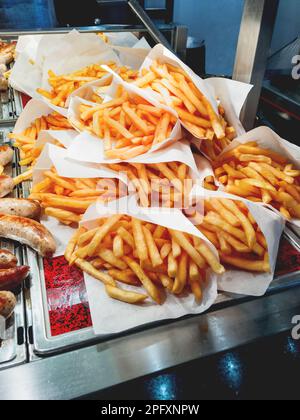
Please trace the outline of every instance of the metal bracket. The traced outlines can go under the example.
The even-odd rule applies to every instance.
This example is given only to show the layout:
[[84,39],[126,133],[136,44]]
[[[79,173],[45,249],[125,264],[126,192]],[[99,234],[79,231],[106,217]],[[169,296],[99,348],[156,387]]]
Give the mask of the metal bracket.
[[245,0],[245,3],[240,32],[233,75],[233,79],[254,85],[253,89],[250,93],[248,100],[242,112],[241,120],[246,130],[251,130],[254,126],[261,93],[262,85],[267,65],[267,61],[270,47],[279,4],[279,0]]
[[[160,43],[170,50],[173,50],[169,42],[159,30],[153,22],[149,16],[137,0],[119,0],[117,1],[127,2],[129,6],[138,18],[146,28],[156,43]],[[116,3],[116,0],[97,0],[97,3]]]

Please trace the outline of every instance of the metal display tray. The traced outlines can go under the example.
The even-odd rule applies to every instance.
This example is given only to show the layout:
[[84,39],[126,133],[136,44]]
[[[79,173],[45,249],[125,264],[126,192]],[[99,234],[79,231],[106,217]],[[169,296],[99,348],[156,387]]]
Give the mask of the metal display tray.
[[[32,315],[32,330],[34,338],[33,346],[33,350],[36,355],[43,357],[61,353],[109,340],[117,336],[102,336],[104,337],[95,336],[92,328],[88,328],[56,337],[51,337],[49,322],[49,316],[42,261],[36,257],[35,253],[27,249],[27,261],[32,270],[32,282],[30,290]],[[294,287],[300,287],[300,272],[297,271],[288,275],[277,277],[272,283],[266,295],[267,296],[287,290]],[[223,293],[219,295],[218,299],[209,312],[211,312],[228,307],[232,307],[243,302],[254,300],[254,298]],[[286,239],[300,252],[300,241],[288,228],[284,234]],[[161,322],[148,326],[144,326],[132,331],[134,332],[156,327],[162,324],[167,324],[170,322]],[[189,319],[194,317],[185,317]],[[130,332],[125,335],[130,335]]]
[[[25,293],[26,300],[27,328],[27,334],[31,339],[29,346],[32,361],[40,357],[47,357],[96,344],[111,339],[111,336],[100,337],[95,335],[92,328],[86,328],[78,331],[60,335],[55,337],[51,336],[49,316],[49,312],[43,265],[43,261],[35,252],[28,248],[23,248],[23,256],[25,263],[31,267],[31,282],[30,287]],[[274,280],[269,289],[267,295],[280,292],[287,289],[300,286],[300,272],[297,271],[291,274],[279,277]],[[221,308],[232,307],[244,301],[252,300],[248,297],[226,294],[219,294],[218,300],[214,306],[209,310],[212,312]],[[300,252],[300,239],[293,230],[286,228],[284,235],[287,240]],[[19,196],[26,197],[29,195],[31,184],[30,182],[24,182],[19,192]],[[147,329],[161,325],[161,323],[146,326]],[[24,169],[17,166],[16,170],[18,174]],[[144,326],[134,331],[144,330]]]
[[[27,358],[26,341],[26,331],[24,297],[24,291],[22,288],[17,295],[17,304],[13,315],[6,323],[6,329],[3,335],[4,340],[0,340],[0,370],[5,368],[19,365],[26,362]],[[0,249],[7,249],[12,252],[17,256],[19,265],[23,265],[23,247],[20,245],[11,241],[2,240],[0,242]],[[13,164],[4,169],[7,175],[14,176],[17,174],[17,156],[15,155]],[[0,138],[6,138],[8,130],[10,129],[0,126]],[[19,195],[19,187],[14,192],[13,196],[18,197]],[[9,105],[5,109],[9,109]]]

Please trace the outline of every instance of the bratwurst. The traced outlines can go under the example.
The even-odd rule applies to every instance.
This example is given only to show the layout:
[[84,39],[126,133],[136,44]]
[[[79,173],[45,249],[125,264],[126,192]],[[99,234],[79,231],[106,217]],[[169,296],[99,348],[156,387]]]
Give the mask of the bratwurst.
[[10,317],[14,310],[17,303],[15,296],[10,292],[0,292],[0,316],[2,316],[6,319]]
[[0,178],[0,198],[6,197],[8,195],[14,190],[15,186],[13,179],[10,177],[5,175],[1,175]]
[[13,240],[29,246],[39,253],[43,257],[52,257],[56,250],[56,243],[51,233],[41,224],[31,219],[20,217],[0,214],[0,237]]
[[4,269],[8,269],[13,268],[17,266],[18,261],[15,255],[9,251],[7,250],[1,249],[0,252],[0,270]]
[[35,201],[27,199],[6,198],[2,198],[0,201],[0,214],[10,215],[23,217],[39,221],[41,214],[41,207],[39,203]]
[[4,146],[0,146],[0,165],[4,167],[11,163],[13,161],[14,153],[12,148],[7,145],[2,145]]
[[13,291],[17,289],[27,277],[29,273],[30,269],[28,266],[18,266],[20,267],[9,268],[11,269],[0,270],[0,291]]

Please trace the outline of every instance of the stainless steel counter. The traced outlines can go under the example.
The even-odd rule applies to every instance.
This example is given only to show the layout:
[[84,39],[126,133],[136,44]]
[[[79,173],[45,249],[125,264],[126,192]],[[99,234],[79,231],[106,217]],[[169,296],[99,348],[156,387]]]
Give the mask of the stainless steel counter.
[[292,328],[291,320],[296,314],[300,314],[300,286],[280,293],[248,302],[240,303],[232,307],[216,310],[207,314],[148,330],[68,353],[0,372],[0,394],[2,399],[33,399],[37,400],[46,399],[71,399],[87,395],[109,387],[203,357],[233,348],[252,341],[288,330]]

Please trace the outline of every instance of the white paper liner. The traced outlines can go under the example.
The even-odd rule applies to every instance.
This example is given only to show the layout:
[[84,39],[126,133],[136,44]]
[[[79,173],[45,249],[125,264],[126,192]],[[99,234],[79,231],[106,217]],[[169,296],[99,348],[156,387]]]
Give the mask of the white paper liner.
[[[36,119],[41,117],[50,115],[54,111],[45,102],[34,99],[31,99],[26,105],[18,119],[13,131],[14,134],[19,134],[26,130]],[[69,130],[49,130],[41,131],[35,144],[34,143],[35,148],[40,147],[48,143],[55,143],[55,140],[57,140],[66,148],[70,147],[72,142],[78,134],[75,130]]]
[[41,118],[43,116],[47,116],[53,113],[53,109],[48,106],[45,102],[35,99],[31,99],[27,104],[21,113],[16,123],[14,129],[12,133],[19,134],[27,129],[37,118]]
[[[130,305],[116,301],[107,296],[104,285],[90,276],[85,274],[85,280],[92,319],[94,331],[96,335],[107,335],[120,333],[141,326],[164,320],[175,319],[191,314],[199,314],[204,312],[210,308],[214,303],[217,297],[217,285],[215,277],[209,271],[207,285],[203,292],[204,292],[203,302],[199,305],[196,303],[193,295],[185,296],[179,298],[169,294],[166,302],[161,306],[150,301],[143,305],[139,306]],[[119,211],[145,221],[158,224],[167,227],[190,233],[207,241],[201,234],[188,220],[180,211],[163,211],[159,209],[143,209],[137,206],[135,198],[128,199],[126,198],[116,203],[110,203],[105,209],[94,206],[90,207],[84,217],[83,225],[92,229],[99,218],[114,214]],[[125,286],[126,289],[138,291],[139,289]],[[209,242],[208,244],[216,254],[215,249]]]
[[84,85],[80,88],[73,92],[69,97],[66,103],[67,106],[69,107],[71,100],[71,99],[76,97],[81,98],[93,103],[94,106],[95,104],[96,103],[92,101],[92,96],[95,92],[96,88],[103,87],[101,86],[106,86],[109,80],[112,81],[112,76],[113,75],[109,74],[99,80],[88,83]]
[[102,39],[95,34],[89,33],[81,33],[74,30],[67,34],[53,35],[46,35],[41,37],[38,41],[30,39],[25,48],[21,46],[23,52],[19,55],[13,68],[10,80],[11,85],[16,89],[27,94],[33,98],[40,99],[46,103],[53,109],[65,116],[67,115],[67,110],[61,107],[52,105],[49,100],[36,92],[37,88],[51,89],[48,80],[48,71],[52,70],[57,74],[64,74],[74,72],[92,64],[103,64],[112,61],[121,66],[118,56],[108,44],[104,43]]
[[[124,163],[125,161],[121,160],[105,159],[104,152],[103,142],[96,137],[85,133],[80,133],[74,140],[68,149],[67,154],[68,158],[82,162],[105,164]],[[126,162],[135,163],[149,164],[160,163],[179,162],[184,163],[197,173],[198,169],[189,144],[185,141],[179,141],[162,150],[158,150],[155,152],[145,154],[129,160]]]
[[105,35],[108,41],[108,45],[113,46],[129,48],[134,48],[137,46],[139,46],[139,42],[143,42],[143,45],[149,45],[145,39],[146,38],[142,38],[141,40],[132,33],[130,32],[119,32],[115,33],[105,33]]
[[[256,141],[259,147],[272,150],[282,156],[287,158],[289,162],[293,164],[295,168],[300,169],[300,148],[297,146],[283,139],[278,135],[274,131],[268,127],[259,127],[241,136],[236,139],[224,150],[222,154],[234,149],[240,145],[243,144],[254,141]],[[271,209],[283,218],[283,215],[276,209],[270,205],[266,205],[262,202],[261,205]],[[300,219],[293,219],[289,222],[300,228]],[[223,189],[223,186],[220,186],[220,189]]]
[[40,182],[44,179],[44,172],[50,169],[54,166],[59,176],[66,178],[83,178],[81,179],[95,178],[118,179],[126,184],[127,178],[122,174],[111,170],[101,165],[85,164],[74,161],[67,158],[67,150],[50,143],[47,143],[43,151],[38,159],[33,172],[33,186]]
[[151,49],[151,47],[148,43],[144,37],[139,40],[134,34],[130,33],[111,33],[106,35],[109,44],[113,49],[118,56],[122,64],[131,68],[135,70],[138,70],[142,64]]
[[39,147],[43,146],[48,143],[51,144],[56,144],[56,140],[57,142],[58,140],[65,149],[69,148],[74,140],[78,135],[78,133],[74,130],[48,130],[44,131],[41,131],[35,144],[35,147]]
[[[225,110],[226,119],[235,129],[238,135],[243,134],[245,131],[239,119],[240,113],[249,93],[253,86],[245,83],[238,82],[223,78],[212,78],[203,80],[197,75],[175,55],[161,44],[159,44],[153,48],[144,62],[140,70],[146,69],[150,69],[154,61],[157,60],[165,64],[169,64],[179,67],[184,70],[194,83],[195,85],[211,103],[216,113],[218,114],[218,103],[216,97],[220,101]],[[181,122],[188,131],[190,130]],[[197,142],[199,144],[199,138]]]
[[[62,45],[63,40],[69,34],[50,34],[46,35],[25,35],[19,37],[16,48],[17,58],[13,67],[9,81],[11,86],[15,89],[28,95],[33,98],[38,98],[39,96],[35,90],[42,85],[37,86],[35,82],[41,83],[42,77],[42,68],[46,55],[51,53],[52,50],[58,48],[58,45]],[[73,32],[79,34],[75,29]]]
[[[114,79],[105,97],[105,102],[107,102],[114,98],[117,90],[118,86],[122,85],[129,95],[138,95],[146,100],[155,107],[163,110],[175,115],[175,111],[157,101],[153,95],[133,85],[123,81],[119,76],[106,66],[102,66],[113,75]],[[182,139],[182,134],[181,125],[178,119],[173,129],[170,138],[152,147],[145,155],[145,157],[156,151],[163,149],[181,139]],[[79,108],[81,104],[92,104],[79,97],[73,97],[71,100],[68,112],[68,118],[71,124],[79,131],[76,121],[80,121],[80,113]],[[102,144],[101,148],[103,149],[103,141],[87,131],[84,131],[81,138],[88,140],[91,142],[97,140]],[[84,149],[81,154],[83,160],[87,160],[85,156],[86,153]],[[97,106],[94,103],[92,105]]]
[[196,185],[191,194],[193,198],[198,200],[207,199],[211,197],[218,198],[226,198],[237,201],[243,202],[248,208],[265,237],[268,245],[268,249],[270,260],[271,273],[253,273],[241,270],[229,270],[223,275],[218,277],[218,289],[221,291],[244,295],[255,296],[264,296],[274,278],[279,246],[285,224],[282,218],[270,210],[262,206],[247,200],[219,191],[215,192],[206,190]]

